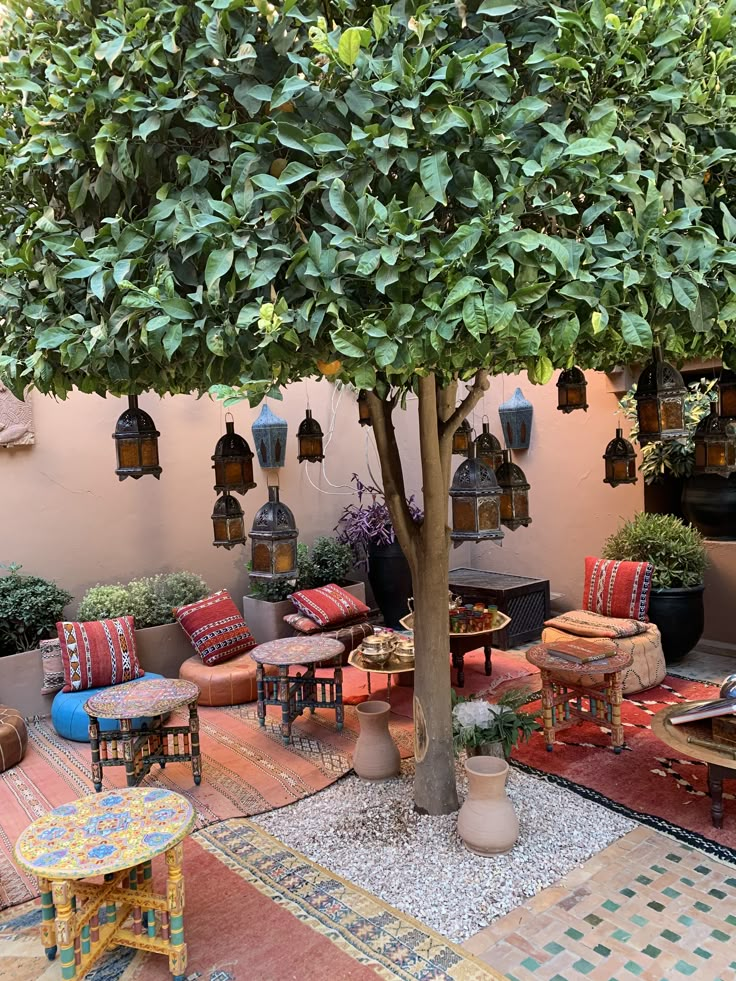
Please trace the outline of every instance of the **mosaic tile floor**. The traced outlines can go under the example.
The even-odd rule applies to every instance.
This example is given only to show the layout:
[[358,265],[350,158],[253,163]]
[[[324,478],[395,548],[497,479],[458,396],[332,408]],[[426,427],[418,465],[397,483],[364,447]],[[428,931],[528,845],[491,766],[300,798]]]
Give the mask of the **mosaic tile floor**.
[[736,967],[736,867],[721,862],[650,829],[640,826],[519,908],[467,940],[463,946],[513,981],[632,981],[636,978],[647,981],[735,981]]

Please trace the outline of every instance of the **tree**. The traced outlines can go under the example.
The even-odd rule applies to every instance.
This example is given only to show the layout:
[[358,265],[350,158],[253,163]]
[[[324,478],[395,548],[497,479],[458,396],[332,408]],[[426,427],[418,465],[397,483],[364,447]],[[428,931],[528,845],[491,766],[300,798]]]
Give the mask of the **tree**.
[[[605,367],[644,358],[655,339],[673,356],[733,354],[736,217],[732,160],[736,146],[732,6],[704,0],[524,0],[375,6],[354,0],[303,1],[225,0],[87,5],[76,0],[8,0],[0,47],[0,220],[2,261],[0,371],[17,393],[29,384],[62,397],[74,386],[87,393],[213,391],[257,401],[292,381],[327,370],[368,393],[388,503],[413,575],[417,614],[416,731],[416,807],[437,814],[457,807],[451,745],[446,599],[449,540],[447,509],[452,433],[498,372],[526,370],[533,382],[546,383],[557,366]],[[393,416],[409,391],[418,396],[425,520],[416,526],[408,515]]]

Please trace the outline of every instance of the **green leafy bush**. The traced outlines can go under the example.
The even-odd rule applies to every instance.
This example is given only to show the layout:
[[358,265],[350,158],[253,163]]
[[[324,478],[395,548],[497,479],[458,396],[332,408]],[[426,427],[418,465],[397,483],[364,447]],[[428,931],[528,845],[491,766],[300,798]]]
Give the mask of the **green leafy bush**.
[[133,615],[137,629],[175,622],[172,609],[201,599],[208,594],[208,586],[201,577],[193,573],[183,571],[145,577],[131,581],[127,584],[96,585],[88,590],[80,603],[78,614],[80,620],[106,619],[126,615]]
[[7,575],[0,578],[0,657],[37,647],[39,640],[56,636],[55,624],[62,618],[64,608],[71,600],[73,596],[52,582],[39,577],[19,574],[20,565],[11,564]]
[[279,602],[287,599],[290,594],[298,590],[317,588],[330,583],[345,584],[353,564],[353,555],[349,546],[330,536],[321,536],[314,540],[311,550],[304,542],[297,545],[297,578],[293,580],[252,580],[251,596],[271,602]]
[[602,552],[604,558],[631,561],[648,561],[654,565],[653,585],[658,588],[689,587],[702,584],[707,561],[703,536],[695,529],[673,515],[657,514],[640,512],[633,519],[626,522],[605,541]]

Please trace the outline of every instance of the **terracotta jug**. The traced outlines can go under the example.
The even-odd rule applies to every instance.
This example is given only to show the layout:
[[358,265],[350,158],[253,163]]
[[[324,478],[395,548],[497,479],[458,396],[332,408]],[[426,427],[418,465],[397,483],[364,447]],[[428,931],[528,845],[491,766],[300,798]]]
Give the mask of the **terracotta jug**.
[[397,776],[400,771],[400,753],[389,732],[388,725],[390,706],[388,702],[377,700],[356,705],[360,726],[360,731],[353,758],[353,767],[357,775],[366,780],[382,780]]
[[460,810],[458,817],[458,832],[468,849],[482,855],[493,855],[510,850],[516,842],[519,832],[518,820],[505,788],[509,767],[506,761],[493,756],[477,756],[466,759],[465,767],[468,778],[468,795]]

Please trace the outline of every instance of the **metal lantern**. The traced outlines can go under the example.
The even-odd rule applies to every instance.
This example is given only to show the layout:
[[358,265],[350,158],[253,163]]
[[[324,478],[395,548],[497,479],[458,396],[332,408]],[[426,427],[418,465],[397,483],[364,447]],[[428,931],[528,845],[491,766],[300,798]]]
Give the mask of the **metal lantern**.
[[464,419],[458,428],[454,431],[452,442],[452,454],[457,455],[468,456],[472,440],[472,429],[467,419]]
[[451,540],[457,544],[467,541],[476,542],[501,539],[504,534],[500,526],[499,498],[501,491],[493,471],[484,463],[476,458],[473,443],[469,449],[469,458],[460,465],[455,473],[449,493],[452,501],[452,525]]
[[372,420],[370,406],[368,400],[367,394],[365,391],[361,390],[358,395],[357,401],[359,416],[359,424],[362,426],[372,426]]
[[730,370],[724,369],[721,374],[718,384],[719,402],[719,413],[722,419],[736,420],[736,373]]
[[128,477],[137,479],[145,475],[152,475],[159,480],[162,469],[159,464],[158,447],[157,439],[160,435],[150,415],[139,408],[137,395],[130,395],[128,399],[129,407],[122,414],[117,421],[113,437],[116,447],[117,466],[115,471],[121,481]]
[[313,419],[311,410],[307,407],[305,418],[300,425],[297,434],[299,451],[298,456],[298,462],[318,462],[324,460],[323,445],[323,433],[318,422]]
[[688,432],[684,418],[684,405],[687,389],[678,370],[662,359],[661,351],[655,347],[653,360],[644,368],[638,381],[635,396],[637,406],[638,428],[638,440],[641,445],[660,440],[664,441],[688,437]]
[[297,545],[298,533],[293,514],[289,508],[279,500],[279,487],[269,485],[269,501],[261,507],[255,515],[251,531],[251,564],[250,577],[256,579],[295,579],[297,575]]
[[219,493],[236,492],[244,495],[248,490],[257,487],[253,477],[253,454],[246,440],[234,431],[234,422],[231,416],[226,422],[226,433],[219,439],[212,457],[216,483],[213,488]]
[[605,462],[605,473],[604,482],[614,487],[620,484],[632,484],[637,482],[636,467],[636,454],[632,443],[623,437],[623,430],[618,426],[615,438],[608,443],[603,458]]
[[215,504],[212,516],[214,534],[213,545],[230,549],[237,544],[244,544],[246,540],[243,511],[238,501],[228,493],[224,493]]
[[513,396],[499,406],[499,415],[505,442],[507,449],[528,449],[530,442],[533,413],[533,406],[523,395],[520,388],[517,388]]
[[521,468],[510,460],[509,450],[504,450],[503,455],[503,462],[495,474],[501,490],[500,504],[501,516],[501,523],[513,531],[520,526],[528,526],[532,520],[529,514],[529,504],[528,493],[530,486]]
[[476,458],[494,471],[502,464],[503,456],[501,445],[499,441],[490,431],[490,427],[488,422],[483,422],[481,434],[476,439],[474,445]]
[[259,416],[252,426],[252,434],[260,466],[265,469],[271,469],[283,467],[285,463],[285,458],[287,435],[287,423],[272,412],[265,402]]
[[715,403],[711,403],[710,414],[700,421],[693,436],[695,452],[694,472],[701,474],[719,474],[727,477],[736,470],[736,424],[718,415]]
[[588,410],[587,397],[587,382],[581,369],[575,366],[561,371],[556,384],[558,393],[558,410],[567,414],[577,409]]

